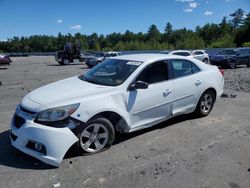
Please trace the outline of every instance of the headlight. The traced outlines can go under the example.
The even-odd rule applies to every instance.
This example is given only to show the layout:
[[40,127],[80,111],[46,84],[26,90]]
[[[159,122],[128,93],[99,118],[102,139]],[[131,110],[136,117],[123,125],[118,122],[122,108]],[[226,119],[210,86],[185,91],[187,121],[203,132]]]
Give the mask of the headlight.
[[78,102],[77,104],[73,104],[65,106],[58,107],[45,110],[39,113],[36,120],[38,122],[45,122],[45,123],[62,121],[68,117],[76,111],[80,104]]

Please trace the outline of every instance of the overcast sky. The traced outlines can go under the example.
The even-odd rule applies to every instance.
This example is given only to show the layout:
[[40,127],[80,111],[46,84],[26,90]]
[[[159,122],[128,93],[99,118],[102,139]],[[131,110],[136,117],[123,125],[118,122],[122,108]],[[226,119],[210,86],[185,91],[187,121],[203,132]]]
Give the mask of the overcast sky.
[[207,23],[218,23],[222,21],[223,16],[228,16],[232,12],[241,7],[246,13],[250,13],[250,0],[153,0],[92,0],[94,1],[81,0],[0,0],[0,40],[5,40],[14,36],[28,36],[37,34],[56,35],[60,32],[64,34],[70,33],[73,34],[77,32],[90,35],[94,32],[105,35],[114,32],[119,32],[123,33],[127,30],[135,32],[147,32],[148,28],[151,24],[156,24],[162,33],[167,22],[171,23],[175,29],[184,28],[193,29],[198,25],[202,26]]

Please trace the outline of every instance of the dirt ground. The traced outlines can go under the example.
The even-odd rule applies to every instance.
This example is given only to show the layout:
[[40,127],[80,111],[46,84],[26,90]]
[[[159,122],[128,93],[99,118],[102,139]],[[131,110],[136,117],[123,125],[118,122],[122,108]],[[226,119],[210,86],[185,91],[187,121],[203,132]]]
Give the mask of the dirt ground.
[[43,85],[65,78],[83,73],[86,67],[80,63],[76,63],[69,66],[60,66],[54,61],[54,57],[33,57],[17,57],[10,66],[0,66],[0,184],[1,188],[9,187],[13,188],[18,187],[32,188],[37,187],[108,187],[139,187],[210,188],[250,188],[250,97],[250,93],[242,92],[232,92],[237,94],[237,98],[225,98],[219,99],[209,117],[196,119],[189,115],[177,117],[149,129],[129,134],[120,135],[116,140],[114,145],[107,151],[93,155],[85,156],[77,156],[68,154],[59,168],[54,168],[18,151],[11,146],[8,133],[10,121],[16,106],[21,101],[22,97],[30,91]]

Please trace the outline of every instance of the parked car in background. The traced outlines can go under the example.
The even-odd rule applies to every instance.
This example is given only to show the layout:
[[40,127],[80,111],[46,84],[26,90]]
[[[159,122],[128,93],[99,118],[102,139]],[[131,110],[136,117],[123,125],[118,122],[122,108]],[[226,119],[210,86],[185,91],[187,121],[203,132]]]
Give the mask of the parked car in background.
[[209,56],[206,52],[205,50],[195,50],[191,52],[193,53],[192,54],[194,57],[195,58],[207,64],[208,62],[209,64]]
[[88,58],[86,61],[87,66],[91,68],[102,62],[107,59],[111,57],[114,57],[122,54],[119,52],[115,52],[111,51],[113,52],[97,52],[93,58]]
[[55,55],[55,60],[61,65],[69,65],[69,64],[74,62],[74,59],[76,59],[80,61],[81,62],[85,61],[84,60],[83,54],[82,54],[80,49],[81,49],[80,45],[77,43],[66,43],[64,46],[64,50],[57,51]]
[[163,50],[165,51],[161,51],[158,53],[163,54],[168,54],[172,51],[168,50]]
[[175,50],[177,51],[172,51],[168,54],[178,55],[181,56],[190,57],[194,57],[190,51],[184,50]]
[[6,64],[10,65],[9,64],[13,61],[9,58],[11,57],[8,57],[8,56],[4,54],[0,54],[0,65],[3,64],[1,65]]
[[237,49],[223,49],[221,50],[215,54],[213,54],[209,55],[210,59],[210,63],[213,65],[218,65],[216,66],[224,67],[228,68],[233,69],[237,68],[238,65],[245,65],[248,67],[250,67],[250,49],[248,48],[239,48]]
[[110,58],[99,64],[82,75],[69,78],[39,88],[29,93],[25,96],[17,107],[11,123],[10,138],[13,146],[23,152],[51,165],[59,166],[66,152],[74,145],[76,152],[83,153],[93,154],[109,148],[112,144],[117,132],[124,133],[128,133],[153,126],[170,118],[183,114],[188,114],[193,112],[199,116],[207,116],[211,111],[215,102],[223,93],[224,78],[216,66],[211,66],[193,58],[161,54],[136,54],[132,55],[125,55]]
[[104,61],[105,60],[111,57],[115,57],[121,55],[121,53],[120,52],[110,51],[111,52],[107,52],[104,57]]
[[85,62],[87,66],[91,68],[95,66],[99,63],[103,61],[104,59],[104,57],[106,53],[104,52],[97,52],[94,56],[90,56],[86,58]]

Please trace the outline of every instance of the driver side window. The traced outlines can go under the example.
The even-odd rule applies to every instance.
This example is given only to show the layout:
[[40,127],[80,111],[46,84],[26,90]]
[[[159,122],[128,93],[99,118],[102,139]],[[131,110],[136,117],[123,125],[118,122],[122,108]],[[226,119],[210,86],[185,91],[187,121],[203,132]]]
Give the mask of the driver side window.
[[142,81],[147,83],[150,84],[156,83],[168,80],[168,74],[167,63],[163,61],[161,61],[152,64],[146,67],[139,75],[136,79],[136,81]]

